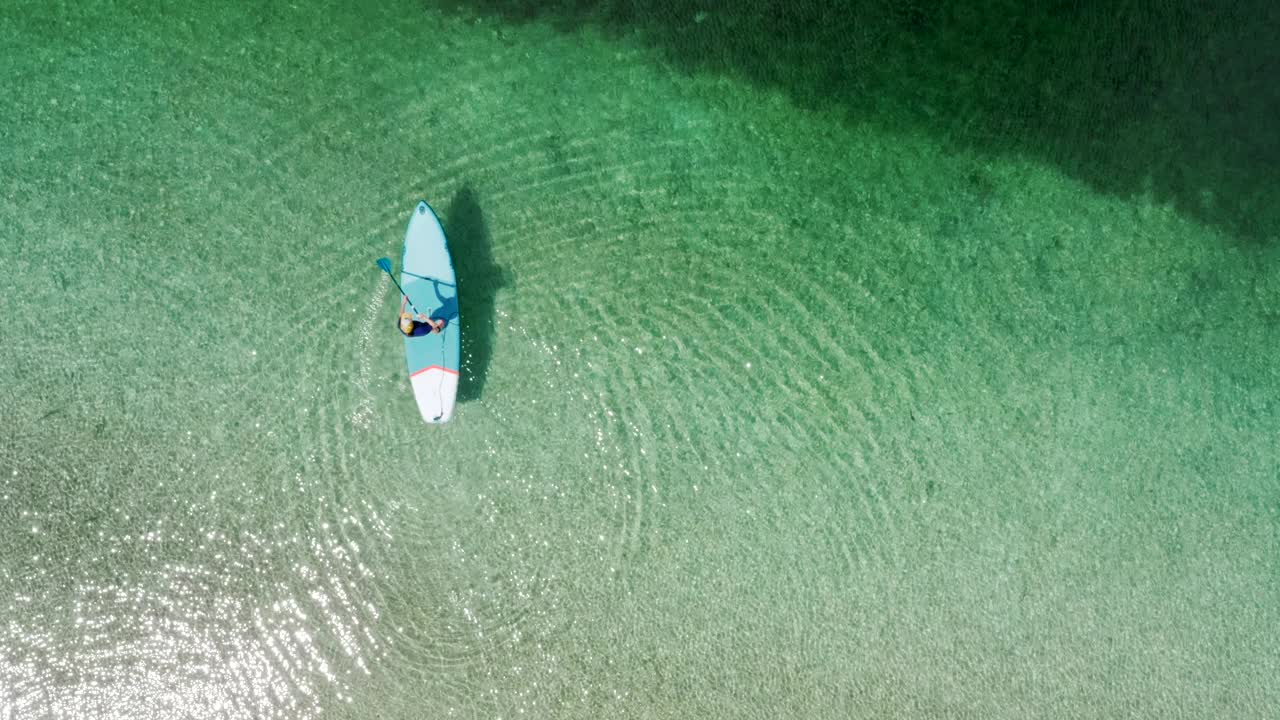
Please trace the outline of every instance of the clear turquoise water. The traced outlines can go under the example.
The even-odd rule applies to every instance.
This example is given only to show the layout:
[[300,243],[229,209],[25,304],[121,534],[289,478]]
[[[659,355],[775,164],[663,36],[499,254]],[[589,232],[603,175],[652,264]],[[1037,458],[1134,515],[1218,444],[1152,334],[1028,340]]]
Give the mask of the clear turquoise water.
[[[1275,170],[1211,163],[1183,148],[1146,176],[1098,180],[1124,153],[1090,169],[1039,143],[1048,133],[1023,116],[1004,149],[903,113],[911,91],[855,102],[814,102],[812,76],[744,67],[753,42],[727,43],[720,61],[688,56],[682,33],[734,24],[735,16],[636,18],[633,30],[589,13],[478,13],[430,3],[355,10],[324,6],[152,10],[108,2],[62,7],[19,3],[0,12],[8,95],[0,115],[0,718],[814,717],[1266,717],[1280,702],[1280,464],[1275,356],[1280,296],[1273,189],[1241,190]],[[372,260],[397,255],[409,211],[420,197],[442,212],[458,263],[467,363],[459,413],[448,427],[423,427],[411,398],[393,322],[398,299]],[[1204,145],[1228,144],[1218,120],[1197,126],[1159,117],[1168,138],[1200,126]],[[964,96],[923,68],[907,87],[942,99]],[[1155,102],[1175,102],[1186,87],[1169,82]],[[980,124],[997,115],[975,100]]]

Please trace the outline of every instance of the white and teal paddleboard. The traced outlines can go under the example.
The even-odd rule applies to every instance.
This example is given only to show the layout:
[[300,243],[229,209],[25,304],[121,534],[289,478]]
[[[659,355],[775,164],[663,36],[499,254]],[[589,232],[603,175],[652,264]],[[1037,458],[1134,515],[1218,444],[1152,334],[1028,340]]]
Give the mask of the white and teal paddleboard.
[[460,368],[460,320],[455,273],[442,225],[432,209],[426,202],[418,202],[406,230],[400,282],[408,301],[402,299],[402,312],[413,310],[406,308],[410,301],[422,314],[446,320],[447,324],[442,332],[415,337],[405,337],[405,350],[411,385],[423,420],[428,423],[444,423],[450,419],[454,411]]

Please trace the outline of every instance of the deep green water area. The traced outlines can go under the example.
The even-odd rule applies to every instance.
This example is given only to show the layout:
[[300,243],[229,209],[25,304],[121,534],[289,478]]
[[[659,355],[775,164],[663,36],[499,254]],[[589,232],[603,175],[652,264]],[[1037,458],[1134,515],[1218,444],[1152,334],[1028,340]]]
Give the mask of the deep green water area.
[[[661,2],[166,3],[9,1],[0,17],[0,720],[182,718],[1272,718],[1280,697],[1280,82],[1280,5],[1264,2],[975,3]],[[443,218],[460,282],[464,367],[454,421],[435,428],[419,420],[394,322],[400,298],[373,260],[399,256],[408,214],[424,198]]]

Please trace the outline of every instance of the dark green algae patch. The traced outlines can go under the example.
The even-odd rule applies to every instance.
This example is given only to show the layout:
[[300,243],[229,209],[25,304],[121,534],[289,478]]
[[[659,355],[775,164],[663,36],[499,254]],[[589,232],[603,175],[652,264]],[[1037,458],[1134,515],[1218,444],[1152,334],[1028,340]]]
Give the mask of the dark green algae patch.
[[545,21],[569,33],[586,26],[657,49],[668,62],[688,73],[723,73],[782,91],[803,108],[835,113],[849,123],[867,123],[929,135],[960,151],[1023,157],[1050,165],[1097,191],[1121,197],[1143,196],[1174,205],[1181,214],[1220,229],[1246,247],[1273,244],[1280,235],[1280,82],[1280,5],[1262,0],[1218,4],[1192,1],[1099,3],[1059,2],[1029,4],[1006,0],[969,2],[905,3],[880,0],[842,3],[817,0],[765,0],[727,4],[680,0],[474,0],[456,4],[457,11],[512,22]]

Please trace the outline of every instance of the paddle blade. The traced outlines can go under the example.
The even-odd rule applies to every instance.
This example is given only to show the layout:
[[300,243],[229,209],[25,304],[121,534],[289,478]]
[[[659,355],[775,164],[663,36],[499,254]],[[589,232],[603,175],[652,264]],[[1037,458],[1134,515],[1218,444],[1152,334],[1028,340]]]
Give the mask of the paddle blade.
[[383,257],[378,259],[376,263],[380,269],[389,274],[392,272],[391,261],[387,258]]

